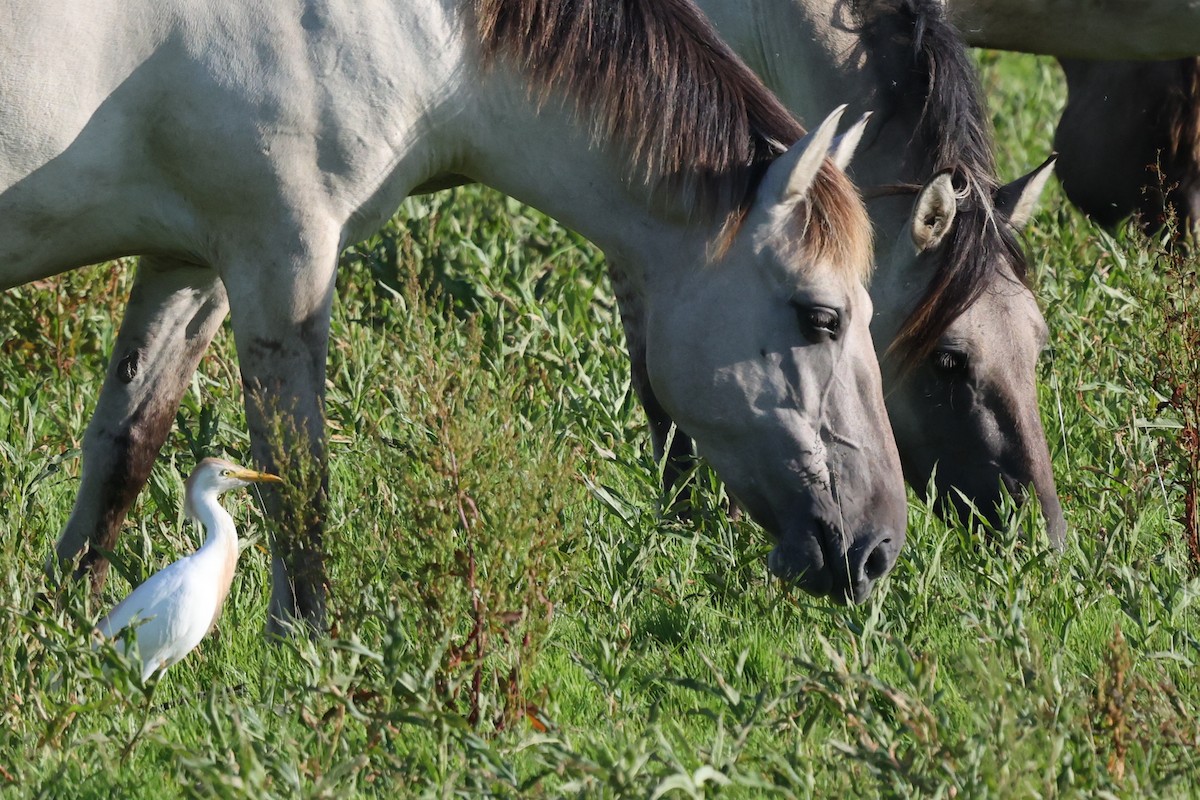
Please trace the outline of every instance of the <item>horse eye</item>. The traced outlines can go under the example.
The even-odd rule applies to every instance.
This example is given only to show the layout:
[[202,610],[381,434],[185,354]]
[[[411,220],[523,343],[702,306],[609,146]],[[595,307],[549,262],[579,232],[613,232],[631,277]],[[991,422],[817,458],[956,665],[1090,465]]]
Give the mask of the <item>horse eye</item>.
[[935,370],[940,373],[947,376],[957,376],[965,372],[968,364],[968,357],[966,353],[961,351],[945,349],[934,350],[932,357],[932,363]]
[[802,330],[809,339],[836,338],[840,331],[840,314],[836,310],[826,307],[812,306],[796,308]]

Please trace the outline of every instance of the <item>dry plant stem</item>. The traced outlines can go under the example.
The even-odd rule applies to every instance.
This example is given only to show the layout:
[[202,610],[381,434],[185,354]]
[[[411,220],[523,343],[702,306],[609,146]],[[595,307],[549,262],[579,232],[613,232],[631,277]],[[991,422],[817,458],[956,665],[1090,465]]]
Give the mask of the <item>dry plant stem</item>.
[[1127,715],[1126,700],[1133,687],[1129,686],[1128,673],[1131,667],[1130,655],[1123,635],[1118,625],[1105,657],[1107,669],[1097,688],[1097,708],[1100,713],[1099,726],[1111,736],[1111,749],[1106,762],[1106,767],[1111,775],[1118,781],[1123,780],[1126,770],[1126,760],[1131,736],[1130,723]]
[[[1197,273],[1192,263],[1193,254],[1169,241],[1157,244],[1156,259],[1165,276],[1166,297],[1162,300],[1165,335],[1156,351],[1155,384],[1168,399],[1160,403],[1159,412],[1170,409],[1181,426],[1174,439],[1164,439],[1160,445],[1166,464],[1176,464],[1177,471],[1174,483],[1183,490],[1183,508],[1178,519],[1182,525],[1192,575],[1200,574],[1200,436],[1200,320],[1195,309],[1200,297],[1197,287]],[[1172,229],[1174,221],[1168,220],[1168,229]]]
[[460,653],[473,644],[474,648],[474,663],[471,682],[470,709],[467,719],[473,727],[478,725],[481,716],[480,701],[483,685],[483,659],[487,636],[482,601],[477,585],[477,564],[473,537],[474,526],[479,516],[478,508],[473,500],[462,487],[457,457],[451,449],[448,454],[451,470],[451,478],[454,488],[458,515],[466,538],[467,566],[465,576],[472,606],[472,630],[466,641],[457,649]]
[[[1200,474],[1200,448],[1193,446],[1189,451],[1190,472],[1186,487],[1185,500],[1184,519],[1186,542],[1191,560],[1193,574],[1200,569],[1200,519],[1197,515],[1197,498],[1198,490],[1196,476]],[[1192,434],[1196,433],[1193,427]]]

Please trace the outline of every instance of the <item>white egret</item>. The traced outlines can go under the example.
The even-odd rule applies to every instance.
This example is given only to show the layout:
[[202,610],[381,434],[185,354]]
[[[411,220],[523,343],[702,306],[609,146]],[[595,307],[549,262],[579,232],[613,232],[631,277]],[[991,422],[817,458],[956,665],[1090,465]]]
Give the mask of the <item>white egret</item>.
[[171,564],[146,580],[99,622],[98,629],[103,636],[111,638],[134,623],[137,647],[143,666],[143,680],[179,661],[196,646],[214,625],[230,588],[239,552],[234,520],[218,501],[219,495],[231,489],[259,482],[283,483],[278,476],[246,469],[221,459],[205,458],[195,468],[186,482],[185,513],[200,524],[206,532],[206,539],[198,551]]

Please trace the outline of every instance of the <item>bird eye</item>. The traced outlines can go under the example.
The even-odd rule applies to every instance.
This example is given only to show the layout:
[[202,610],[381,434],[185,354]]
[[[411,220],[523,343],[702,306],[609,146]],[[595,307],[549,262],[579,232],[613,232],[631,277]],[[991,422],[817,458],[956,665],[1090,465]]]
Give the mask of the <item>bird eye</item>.
[[225,477],[229,477],[233,475],[232,470],[228,469],[224,469],[223,471],[222,469],[222,476]]
[[945,377],[957,377],[966,372],[969,361],[967,354],[963,351],[947,349],[937,349],[931,355],[932,366],[936,372]]
[[813,342],[829,339],[836,339],[840,332],[841,322],[840,314],[837,310],[820,306],[796,306],[796,312],[801,329],[807,338]]

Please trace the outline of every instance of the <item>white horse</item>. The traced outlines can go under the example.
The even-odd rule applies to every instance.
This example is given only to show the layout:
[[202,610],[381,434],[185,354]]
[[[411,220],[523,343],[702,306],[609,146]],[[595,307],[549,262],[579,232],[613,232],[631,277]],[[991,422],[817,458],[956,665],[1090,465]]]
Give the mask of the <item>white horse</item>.
[[[68,563],[92,544],[83,562],[103,581],[103,558],[166,435],[185,384],[227,311],[232,315],[255,458],[273,469],[270,412],[286,411],[298,432],[288,446],[306,448],[323,464],[323,390],[334,275],[340,250],[372,232],[417,188],[456,174],[479,180],[546,211],[595,242],[622,267],[621,283],[644,307],[646,369],[659,401],[690,433],[732,491],[777,539],[770,565],[814,593],[860,601],[891,567],[904,540],[906,502],[868,327],[873,309],[862,283],[871,262],[868,219],[852,186],[827,156],[838,114],[796,146],[804,131],[722,43],[688,0],[465,0],[302,2],[251,0],[15,0],[7,6],[0,46],[0,289],[122,254],[142,256],[130,302],[84,448],[82,487],[56,553]],[[320,626],[325,604],[320,491],[289,512],[271,495],[273,516],[292,520],[274,542],[271,626],[298,614]]]

